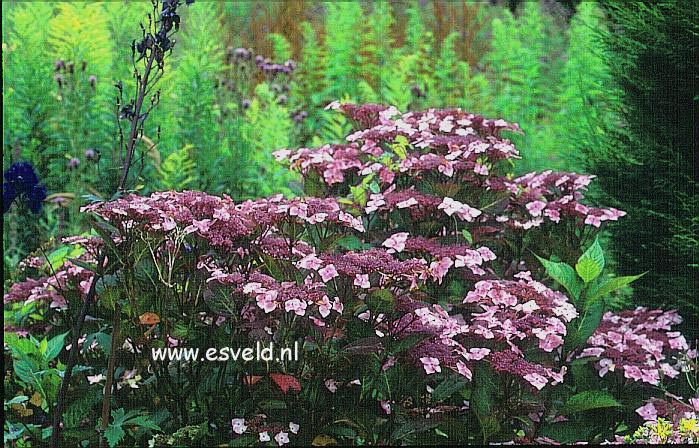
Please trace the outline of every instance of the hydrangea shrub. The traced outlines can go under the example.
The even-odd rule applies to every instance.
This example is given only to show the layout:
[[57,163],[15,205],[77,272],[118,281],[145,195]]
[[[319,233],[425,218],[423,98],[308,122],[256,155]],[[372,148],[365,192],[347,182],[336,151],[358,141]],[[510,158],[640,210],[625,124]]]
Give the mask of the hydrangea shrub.
[[[99,341],[111,330],[101,322],[123,319],[114,399],[164,417],[153,443],[184,438],[212,443],[349,444],[577,441],[612,441],[643,422],[634,410],[653,395],[692,392],[681,380],[695,367],[696,353],[673,327],[682,321],[677,312],[643,309],[616,311],[605,299],[626,280],[603,276],[604,259],[595,237],[606,222],[621,219],[623,211],[586,204],[584,193],[594,176],[546,171],[514,177],[509,173],[520,153],[503,133],[520,131],[516,125],[452,109],[402,113],[390,106],[331,103],[355,126],[346,143],[278,151],[275,158],[303,176],[306,197],[289,199],[279,196],[241,202],[200,192],[157,192],[145,197],[132,195],[82,208],[95,218],[95,234],[67,240],[83,251],[48,273],[44,259],[28,259],[24,268],[45,275],[14,284],[5,296],[6,306],[41,303],[39,312],[5,331],[64,331],[92,283],[99,250],[107,254],[107,274],[96,280],[95,320],[88,324],[80,357],[91,369],[74,388],[95,391],[104,386],[107,345]],[[149,354],[152,347],[247,347],[259,342],[301,347],[300,360],[277,363],[152,361]],[[143,327],[144,315],[158,317],[152,327]],[[683,418],[697,418],[691,404]]]

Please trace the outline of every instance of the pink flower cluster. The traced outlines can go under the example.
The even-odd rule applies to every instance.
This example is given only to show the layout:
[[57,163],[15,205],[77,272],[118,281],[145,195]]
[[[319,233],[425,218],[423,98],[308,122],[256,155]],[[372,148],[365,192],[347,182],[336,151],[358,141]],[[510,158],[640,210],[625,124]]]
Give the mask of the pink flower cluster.
[[463,303],[475,303],[484,311],[473,315],[469,333],[477,337],[506,343],[515,354],[522,354],[517,342],[527,340],[537,340],[538,348],[546,352],[552,352],[563,344],[567,332],[565,324],[576,318],[578,314],[575,308],[562,293],[553,291],[544,285],[528,277],[528,273],[523,273],[520,281],[481,281],[476,284],[474,290],[468,293]]
[[132,195],[109,202],[93,204],[82,208],[82,212],[92,212],[126,232],[137,229],[149,232],[168,232],[178,229],[187,234],[195,233],[212,245],[235,250],[242,242],[263,234],[269,229],[286,223],[304,225],[313,224],[324,225],[331,224],[361,232],[365,231],[362,220],[342,210],[335,199],[299,198],[288,200],[279,195],[269,198],[235,204],[229,196],[219,197],[200,192],[187,191],[181,192],[155,192],[148,197]]
[[499,221],[507,222],[515,228],[526,229],[542,225],[546,221],[557,223],[564,217],[579,218],[584,224],[599,227],[605,221],[616,221],[626,213],[613,208],[595,208],[584,205],[580,202],[584,197],[582,191],[586,190],[594,176],[571,173],[556,173],[549,170],[542,173],[529,173],[503,185],[514,195],[510,210],[509,218],[504,217]]
[[675,378],[680,374],[676,360],[672,361],[671,354],[688,349],[687,341],[678,331],[672,331],[672,327],[683,321],[676,311],[649,310],[643,307],[615,313],[609,312],[605,313],[599,327],[587,342],[588,347],[583,350],[578,357],[593,357],[597,359],[595,364],[601,377],[618,369],[628,379],[658,385],[664,377]]

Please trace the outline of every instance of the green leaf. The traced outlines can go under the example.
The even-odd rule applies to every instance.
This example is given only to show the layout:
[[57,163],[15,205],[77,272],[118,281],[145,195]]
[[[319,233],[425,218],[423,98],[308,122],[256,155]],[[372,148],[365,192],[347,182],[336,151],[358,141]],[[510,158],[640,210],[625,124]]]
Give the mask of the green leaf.
[[579,298],[581,287],[574,270],[570,265],[562,262],[556,262],[550,261],[536,255],[535,255],[545,268],[548,275],[565,288],[576,301]]
[[495,402],[495,398],[498,388],[495,375],[491,368],[482,364],[478,364],[474,370],[473,381],[473,390],[470,401],[480,424],[483,438],[483,443],[487,443],[491,436],[497,434],[500,430],[500,424],[496,415]]
[[594,243],[583,253],[576,263],[575,270],[585,283],[588,283],[598,277],[601,273],[605,265],[604,255],[601,247],[599,244],[598,239],[595,239]]
[[583,440],[589,440],[592,432],[595,429],[589,425],[582,425],[578,422],[570,421],[565,421],[546,425],[539,431],[538,435],[550,438],[564,444],[571,444]]
[[608,280],[600,284],[589,291],[586,301],[586,305],[606,296],[612,292],[622,287],[631,283],[646,274],[644,273],[639,275],[616,277]]
[[403,439],[412,434],[416,432],[421,432],[425,431],[430,430],[438,426],[441,423],[436,419],[426,420],[418,420],[408,421],[403,424],[396,429],[391,435],[391,439],[395,440],[399,440]]
[[68,332],[61,334],[54,337],[48,341],[46,350],[44,353],[44,357],[46,361],[50,361],[60,354],[60,353],[64,347],[65,336],[66,337],[68,333]]
[[27,401],[30,398],[24,395],[19,395],[4,403],[5,405],[20,404]]
[[399,341],[393,346],[389,352],[394,355],[398,354],[413,347],[423,340],[430,336],[426,334],[414,333]]
[[576,323],[574,329],[566,340],[565,346],[570,350],[571,350],[579,347],[585,343],[598,327],[605,309],[605,305],[603,301],[596,301],[591,304],[584,312],[582,316],[575,321]]
[[139,416],[132,418],[124,423],[126,425],[134,425],[140,427],[147,428],[153,430],[162,431],[160,427],[155,423],[149,419],[147,419],[143,416]]
[[467,383],[466,379],[462,375],[453,374],[439,384],[434,390],[432,394],[432,398],[434,402],[440,402],[451,397],[455,393],[465,386]]
[[389,312],[395,308],[396,300],[392,292],[387,289],[374,290],[365,300],[365,301],[371,311],[376,314]]
[[465,239],[469,244],[473,244],[473,238],[471,234],[468,230],[464,229],[462,230],[462,234]]
[[596,409],[622,406],[612,395],[605,391],[595,390],[588,390],[572,396],[568,399],[563,409],[563,414],[568,414]]
[[110,447],[110,448],[114,448],[123,438],[125,434],[125,432],[120,425],[109,425],[104,434]]

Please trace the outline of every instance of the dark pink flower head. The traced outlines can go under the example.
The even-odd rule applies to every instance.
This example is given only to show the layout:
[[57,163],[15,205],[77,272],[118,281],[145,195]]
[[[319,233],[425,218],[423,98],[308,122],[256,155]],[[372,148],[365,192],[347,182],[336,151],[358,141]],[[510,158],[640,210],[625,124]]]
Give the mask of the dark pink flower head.
[[515,351],[519,350],[518,341],[534,339],[538,341],[538,348],[550,353],[562,345],[567,332],[565,324],[578,316],[575,308],[562,293],[554,291],[540,283],[532,280],[506,281],[485,281],[477,282],[474,290],[469,292],[463,303],[477,304],[484,312],[472,314],[472,322],[469,332],[475,336],[498,342],[505,342]]
[[639,307],[634,310],[605,313],[599,326],[587,342],[587,346],[578,357],[593,357],[597,359],[596,366],[601,377],[612,371],[620,370],[627,379],[658,385],[663,378],[674,378],[680,374],[680,369],[672,355],[688,349],[687,341],[678,331],[672,331],[672,327],[683,321],[676,311],[649,310],[643,307]]

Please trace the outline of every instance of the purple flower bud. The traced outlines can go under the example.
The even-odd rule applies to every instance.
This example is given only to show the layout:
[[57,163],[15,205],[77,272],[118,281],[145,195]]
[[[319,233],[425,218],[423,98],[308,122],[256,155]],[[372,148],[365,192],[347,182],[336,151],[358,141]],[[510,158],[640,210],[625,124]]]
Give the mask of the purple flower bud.
[[95,75],[90,75],[88,79],[88,81],[91,87],[94,89],[96,85],[96,80],[97,80]]
[[251,104],[251,101],[248,99],[244,99],[241,104],[241,105],[244,110],[249,108]]
[[86,159],[91,161],[96,159],[96,152],[94,149],[90,148],[86,149],[84,154],[86,158]]
[[247,49],[243,48],[236,48],[233,52],[236,58],[244,59],[247,58]]
[[287,100],[288,100],[286,95],[280,95],[277,100],[278,104],[282,105],[286,104]]
[[75,169],[79,166],[80,162],[81,161],[77,158],[73,157],[67,163],[68,168],[71,169]]
[[65,61],[61,59],[60,59],[55,62],[55,70],[58,71],[62,69],[65,69]]
[[255,58],[255,62],[259,65],[264,63],[265,59],[262,55],[257,55]]
[[59,73],[55,75],[54,78],[57,83],[59,88],[61,88],[63,87],[64,77],[62,74]]
[[289,69],[293,71],[297,66],[296,62],[294,60],[290,59],[284,63],[284,66],[289,68]]

